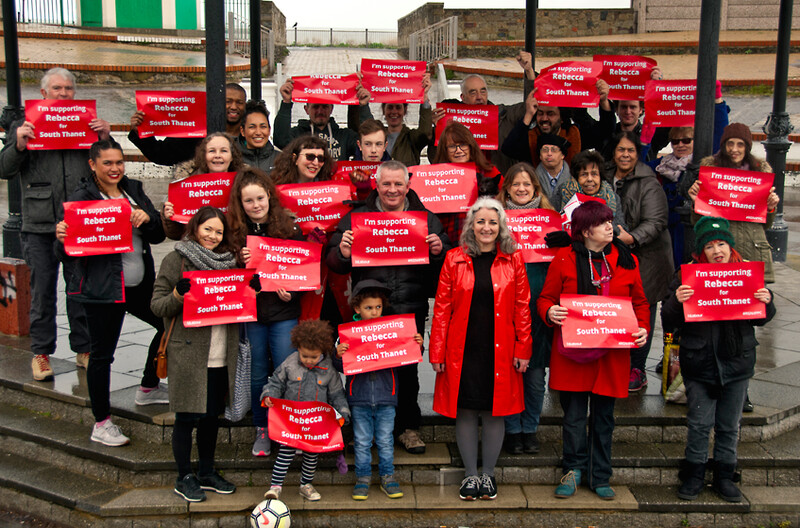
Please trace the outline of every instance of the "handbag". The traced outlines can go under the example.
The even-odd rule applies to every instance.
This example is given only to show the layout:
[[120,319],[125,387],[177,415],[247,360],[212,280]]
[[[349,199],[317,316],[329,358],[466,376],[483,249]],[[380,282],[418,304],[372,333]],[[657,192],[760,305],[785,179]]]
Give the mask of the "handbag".
[[156,358],[156,374],[159,379],[164,379],[168,377],[167,360],[167,356],[166,349],[174,327],[176,319],[176,317],[173,317],[168,331],[162,335],[159,345]]
[[664,332],[664,348],[662,362],[662,393],[666,402],[681,404],[686,404],[686,390],[680,370],[679,349],[679,337],[672,333]]
[[225,409],[224,416],[227,420],[233,422],[240,421],[250,409],[251,405],[251,389],[250,385],[251,367],[251,347],[247,334],[246,325],[240,325],[241,328],[234,381],[234,385],[229,402]]

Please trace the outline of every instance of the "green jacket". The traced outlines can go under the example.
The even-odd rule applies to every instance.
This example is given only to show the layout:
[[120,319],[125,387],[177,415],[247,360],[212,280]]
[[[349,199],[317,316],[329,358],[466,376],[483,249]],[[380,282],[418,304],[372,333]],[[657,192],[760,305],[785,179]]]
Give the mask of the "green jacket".
[[420,106],[420,112],[419,127],[411,130],[408,126],[404,125],[395,142],[391,155],[392,159],[404,163],[407,167],[420,164],[420,155],[423,148],[428,144],[432,137],[432,109],[430,106],[426,107]]

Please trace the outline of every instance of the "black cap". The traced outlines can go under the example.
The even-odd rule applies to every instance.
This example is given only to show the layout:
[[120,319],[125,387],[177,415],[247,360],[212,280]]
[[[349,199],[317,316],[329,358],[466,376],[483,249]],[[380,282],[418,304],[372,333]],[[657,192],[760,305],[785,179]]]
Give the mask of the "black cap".
[[360,281],[353,287],[351,295],[353,299],[354,298],[361,293],[366,290],[373,290],[375,289],[383,291],[388,298],[391,290],[378,280],[372,279],[366,279]]

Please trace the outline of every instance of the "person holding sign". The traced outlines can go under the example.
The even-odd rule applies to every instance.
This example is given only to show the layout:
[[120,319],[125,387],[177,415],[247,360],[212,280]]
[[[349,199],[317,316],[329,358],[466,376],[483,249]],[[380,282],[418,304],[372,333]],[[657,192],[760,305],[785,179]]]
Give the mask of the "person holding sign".
[[280,151],[276,150],[269,140],[271,131],[269,121],[269,113],[263,101],[247,101],[245,115],[241,127],[241,133],[238,137],[238,145],[242,154],[243,162],[250,166],[261,170],[268,174],[272,171],[277,157]]
[[[666,195],[652,170],[638,158],[642,145],[637,135],[629,131],[623,131],[613,137],[608,145],[614,157],[607,167],[606,178],[620,196],[627,227],[620,227],[619,239],[630,247],[639,260],[639,268],[645,293],[650,304],[650,328],[654,327],[658,303],[666,296],[668,284],[673,271],[672,256],[672,245],[667,227],[668,223],[668,207]],[[631,351],[631,365],[629,390],[633,392],[644,389],[647,384],[645,365],[652,341],[651,333],[645,345]]]
[[[387,368],[379,370],[348,376],[346,382],[348,401],[353,417],[356,483],[351,497],[355,500],[367,500],[371,478],[371,447],[374,439],[378,454],[378,464],[381,490],[390,498],[403,498],[403,492],[394,477],[394,440],[392,435],[397,404],[397,394],[394,368]],[[350,304],[354,312],[353,321],[366,321],[376,319],[382,316],[384,307],[388,305],[389,289],[378,281],[368,279],[355,284],[350,300]],[[343,371],[341,358],[349,349],[349,344],[339,342],[336,346],[336,354],[334,364],[338,370]],[[418,333],[413,337],[421,348],[423,342],[422,335]]]
[[[307,320],[298,324],[291,332],[291,344],[296,350],[277,369],[263,388],[261,399],[266,407],[273,407],[272,397],[297,401],[317,401],[329,404],[343,417],[345,423],[350,421],[350,412],[344,392],[340,376],[333,366],[332,360],[328,355],[333,349],[332,329],[328,322],[317,320]],[[272,472],[270,488],[265,494],[265,499],[279,499],[288,469],[298,449],[281,444]],[[321,496],[312,484],[316,469],[318,455],[309,451],[301,451],[303,458],[299,494],[309,501],[319,501]],[[273,431],[274,439],[279,438],[279,432]]]
[[[56,350],[56,305],[59,262],[53,252],[56,219],[63,216],[62,204],[77,188],[82,178],[90,177],[86,150],[28,150],[28,141],[37,137],[34,125],[29,121],[22,119],[11,124],[7,132],[5,144],[0,152],[0,179],[10,179],[19,175],[22,194],[22,217],[21,238],[23,257],[30,268],[30,292],[31,296],[30,329],[33,379],[40,381],[52,379],[53,372],[48,358]],[[77,354],[76,361],[79,367],[87,367],[90,340],[83,306],[67,298],[67,308],[70,330],[70,348]],[[42,76],[40,92],[44,100],[73,100],[75,96],[75,76],[64,68],[52,68]],[[106,140],[110,138],[110,124],[102,119],[95,119],[88,124],[97,135],[97,139]],[[68,270],[64,269],[64,282],[69,282]]]
[[[628,378],[630,367],[630,352],[625,349],[566,349],[563,344],[561,328],[566,320],[567,308],[558,304],[562,294],[571,294],[627,297],[631,299],[639,328],[632,336],[637,347],[645,344],[650,327],[647,297],[644,293],[636,259],[627,247],[613,235],[613,211],[598,201],[589,201],[576,208],[572,216],[572,245],[559,251],[549,269],[542,292],[537,301],[538,315],[550,326],[554,326],[553,353],[550,358],[550,388],[559,391],[560,402],[564,413],[562,428],[563,452],[563,477],[554,494],[558,498],[572,497],[583,476],[589,487],[602,499],[614,499],[615,493],[608,483],[612,474],[611,453],[615,401],[628,395]],[[604,321],[601,317],[596,323],[602,328]],[[587,405],[590,410],[587,435]]]
[[[415,192],[409,188],[408,168],[398,161],[387,161],[380,166],[376,175],[377,188],[367,197],[365,205],[356,208],[342,219],[328,242],[326,253],[326,263],[331,270],[340,274],[351,273],[352,283],[356,284],[364,279],[376,279],[390,288],[389,300],[395,314],[413,313],[419,333],[424,330],[429,307],[428,303],[431,287],[431,278],[438,276],[438,270],[446,252],[450,247],[450,241],[437,217],[426,209]],[[352,267],[352,256],[354,236],[352,228],[352,213],[394,212],[417,211],[426,212],[428,233],[425,240],[429,248],[429,265],[413,264],[390,266]],[[398,402],[395,429],[398,440],[408,452],[415,454],[425,453],[425,445],[418,433],[421,423],[421,413],[418,402],[419,384],[417,363],[397,368]]]
[[572,178],[558,187],[557,192],[558,200],[552,204],[561,212],[577,192],[592,197],[602,199],[615,215],[613,219],[615,234],[619,234],[620,228],[627,229],[621,199],[609,183],[602,178],[605,162],[602,156],[595,150],[589,150],[578,153],[573,159],[570,173]]
[[[703,489],[708,455],[709,434],[713,426],[715,434],[713,453],[714,466],[713,489],[723,499],[730,502],[740,502],[743,496],[734,483],[739,427],[750,378],[754,375],[757,342],[753,327],[762,326],[771,320],[776,313],[771,292],[766,288],[761,288],[752,293],[755,299],[766,304],[766,318],[752,320],[687,322],[682,305],[693,296],[694,290],[677,278],[672,282],[670,295],[662,305],[662,322],[664,329],[680,329],[680,366],[686,389],[688,430],[684,463],[679,476],[683,482],[677,494],[683,500],[695,500]],[[745,261],[735,248],[735,238],[730,230],[728,221],[722,218],[702,217],[695,226],[695,262],[718,264]]]
[[[765,283],[775,283],[772,254],[772,249],[766,237],[766,230],[771,227],[775,216],[775,211],[780,199],[773,186],[767,198],[767,223],[761,224],[752,222],[736,221],[730,222],[730,230],[737,243],[738,251],[745,260],[765,262]],[[757,159],[751,152],[752,148],[752,135],[748,126],[741,123],[733,123],[725,127],[721,140],[721,148],[715,155],[706,157],[700,160],[700,165],[772,173],[772,169],[766,161]],[[700,186],[699,181],[694,181],[686,194],[695,202]]]
[[[253,456],[270,456],[270,442],[267,431],[267,411],[260,404],[261,392],[269,376],[293,351],[290,339],[290,332],[297,324],[300,313],[300,293],[280,289],[275,292],[261,291],[261,285],[256,273],[252,281],[256,294],[258,322],[246,323],[247,336],[251,347],[251,406],[256,437],[252,450]],[[238,173],[231,190],[228,212],[233,240],[236,246],[242,248],[238,256],[245,267],[254,268],[258,265],[252,261],[251,252],[247,245],[247,236],[268,237],[282,239],[305,240],[289,213],[280,205],[275,188],[265,173],[256,168],[246,167]]]
[[[194,169],[191,174],[192,175],[227,172],[234,172],[240,170],[244,164],[241,151],[236,145],[234,138],[226,133],[216,132],[206,137],[197,147],[193,161]],[[175,212],[174,204],[166,200],[162,212],[162,220],[166,236],[172,240],[179,240],[188,232],[183,224],[176,222],[171,219]]]
[[[175,413],[172,441],[172,448],[178,472],[174,492],[189,502],[205,501],[205,489],[224,494],[234,493],[236,486],[222,478],[214,469],[214,462],[218,429],[218,416],[223,412],[230,391],[234,386],[239,340],[238,325],[228,324],[186,328],[183,323],[184,295],[193,288],[209,288],[182,276],[184,271],[207,270],[228,270],[236,267],[236,251],[225,215],[218,209],[206,206],[199,209],[187,225],[187,234],[162,261],[154,287],[151,308],[154,314],[164,319],[165,327],[172,330],[167,344],[168,372],[170,383],[170,411]],[[192,433],[195,427],[199,459],[197,476],[191,471]]]
[[[475,165],[479,196],[497,196],[503,181],[503,177],[499,170],[486,159],[483,151],[479,149],[474,137],[467,127],[456,121],[450,121],[443,130],[439,146],[433,163],[471,163]],[[465,213],[443,213],[438,216],[444,226],[448,236],[452,240],[459,239],[463,222],[465,217]]]
[[403,123],[408,111],[408,103],[382,103],[381,108],[388,130],[386,144],[386,150],[392,158],[403,163],[407,166],[419,165],[421,152],[433,137],[433,112],[428,96],[429,91],[432,85],[429,72],[423,76],[422,85],[425,101],[420,105],[419,114],[419,124],[417,129],[411,129]]
[[[539,317],[533,317],[531,323],[531,334],[533,346],[531,358],[528,368],[522,375],[525,410],[521,413],[513,414],[505,417],[505,450],[511,454],[529,453],[536,454],[540,449],[537,433],[545,393],[545,370],[549,364],[552,336],[552,331]],[[554,209],[535,174],[531,165],[523,162],[512,166],[506,174],[501,191],[497,199],[508,210],[522,209],[532,213],[534,209]],[[541,263],[526,263],[525,267],[531,295],[530,308],[533,313],[536,307],[535,303],[542,289],[550,263]]]
[[[71,201],[106,200],[127,200],[133,209],[127,229],[133,228],[133,251],[128,253],[113,253],[83,257],[69,257],[64,251],[63,243],[70,230],[77,230],[83,227],[60,222],[56,225],[57,253],[70,272],[66,290],[68,296],[84,305],[90,339],[90,352],[87,370],[87,381],[92,411],[95,421],[90,440],[110,446],[126,445],[130,441],[110,419],[110,375],[115,351],[126,312],[151,325],[156,331],[150,343],[141,384],[135,396],[136,405],[168,404],[168,389],[160,386],[154,363],[164,328],[162,321],[149,310],[155,273],[150,245],[162,242],[165,238],[158,212],[144,192],[141,182],[128,179],[124,174],[123,154],[121,146],[112,140],[103,140],[93,144],[89,152],[89,163],[93,178],[84,180],[82,186],[69,196]],[[109,225],[97,231],[111,233],[113,226]],[[113,241],[108,243],[112,251]]]
[[275,185],[295,183],[307,183],[313,181],[329,181],[334,173],[334,161],[327,148],[327,143],[317,136],[304,135],[292,140],[281,152],[276,160],[274,169],[270,176]]
[[[433,411],[456,420],[456,434],[458,447],[465,466],[465,477],[462,482],[459,495],[462,500],[493,499],[498,495],[494,471],[504,438],[504,416],[519,413],[523,410],[523,373],[527,370],[531,355],[531,335],[530,292],[523,259],[506,225],[505,213],[500,203],[491,198],[482,197],[470,207],[458,247],[448,252],[439,278],[430,337],[430,360],[436,374]],[[477,469],[479,439],[482,443],[483,472],[479,477]],[[479,420],[483,422],[479,436]]]

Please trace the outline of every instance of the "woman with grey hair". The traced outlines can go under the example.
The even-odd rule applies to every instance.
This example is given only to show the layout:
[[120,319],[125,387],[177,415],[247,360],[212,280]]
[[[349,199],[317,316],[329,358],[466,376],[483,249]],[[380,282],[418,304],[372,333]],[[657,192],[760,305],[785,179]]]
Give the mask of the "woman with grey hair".
[[[527,368],[531,354],[531,318],[529,306],[530,292],[523,259],[509,233],[502,204],[492,198],[484,197],[478,199],[468,211],[458,247],[448,252],[442,269],[435,301],[430,343],[430,360],[436,373],[433,410],[445,416],[455,418],[457,443],[465,468],[465,476],[460,489],[460,498],[464,500],[494,499],[497,493],[494,469],[504,438],[504,416],[521,412],[524,406],[522,374]],[[482,422],[481,433],[483,472],[479,477],[477,469],[479,434],[479,417]]]

